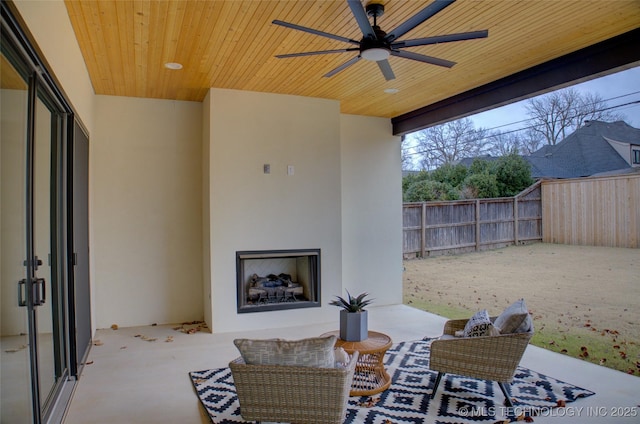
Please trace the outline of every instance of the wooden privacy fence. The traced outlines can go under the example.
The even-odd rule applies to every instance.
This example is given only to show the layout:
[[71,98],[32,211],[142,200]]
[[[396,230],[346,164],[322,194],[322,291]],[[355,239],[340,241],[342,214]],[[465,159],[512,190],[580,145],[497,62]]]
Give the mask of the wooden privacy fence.
[[405,258],[422,257],[492,249],[517,244],[542,240],[542,221],[541,184],[538,182],[516,196],[507,198],[478,199],[413,203],[404,203],[403,208],[403,254]]
[[543,181],[542,186],[543,221],[544,225],[543,242],[577,245],[636,248],[640,247],[640,173],[615,176]]

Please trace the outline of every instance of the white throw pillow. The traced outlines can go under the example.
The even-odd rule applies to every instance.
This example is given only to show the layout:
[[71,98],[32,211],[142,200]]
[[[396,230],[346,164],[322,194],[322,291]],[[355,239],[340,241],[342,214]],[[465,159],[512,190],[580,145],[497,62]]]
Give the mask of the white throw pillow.
[[483,309],[472,316],[468,321],[465,326],[463,334],[464,337],[470,337],[489,336],[497,334],[491,321],[488,313],[486,309]]
[[499,329],[501,334],[533,332],[533,323],[525,303],[524,299],[520,299],[505,309],[495,320],[494,325]]

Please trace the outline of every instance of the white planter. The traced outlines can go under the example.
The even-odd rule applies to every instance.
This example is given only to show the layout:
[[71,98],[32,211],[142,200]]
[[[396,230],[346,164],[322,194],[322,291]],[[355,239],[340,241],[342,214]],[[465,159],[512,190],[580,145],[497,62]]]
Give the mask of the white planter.
[[368,316],[367,311],[355,312],[349,312],[345,310],[340,310],[340,339],[347,341],[360,341],[368,338]]

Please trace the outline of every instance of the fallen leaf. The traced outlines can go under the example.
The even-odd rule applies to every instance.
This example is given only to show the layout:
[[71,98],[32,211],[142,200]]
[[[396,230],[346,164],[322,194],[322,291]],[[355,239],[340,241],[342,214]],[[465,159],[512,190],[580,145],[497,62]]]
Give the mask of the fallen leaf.
[[371,397],[366,398],[364,401],[359,403],[359,406],[363,407],[367,407],[367,408],[375,406],[375,404],[381,399],[378,397],[375,398]]
[[104,343],[99,340],[94,340],[93,345],[96,346],[102,346],[103,344]]
[[118,330],[118,328],[119,328],[117,324],[112,324],[111,327],[112,330]]
[[22,350],[28,347],[26,346],[28,345],[23,345],[25,344],[21,345],[17,348],[12,348],[5,350],[5,352],[10,353],[14,353]]
[[165,341],[166,342],[172,342],[174,341],[173,336],[168,336]]
[[565,407],[566,405],[566,401],[562,399],[561,399],[557,401],[557,407]]
[[127,346],[121,346],[120,349],[123,350],[123,349],[127,349]]

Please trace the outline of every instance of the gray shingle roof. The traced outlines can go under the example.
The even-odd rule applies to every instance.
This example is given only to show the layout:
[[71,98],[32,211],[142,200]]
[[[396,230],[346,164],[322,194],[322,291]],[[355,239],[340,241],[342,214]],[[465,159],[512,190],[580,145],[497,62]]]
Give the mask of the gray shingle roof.
[[545,146],[525,158],[532,164],[532,177],[537,178],[542,177],[569,178],[589,176],[599,173],[632,168],[610,144],[607,139],[633,144],[640,144],[640,130],[630,126],[622,121],[610,123],[598,121],[591,121],[554,146]]

